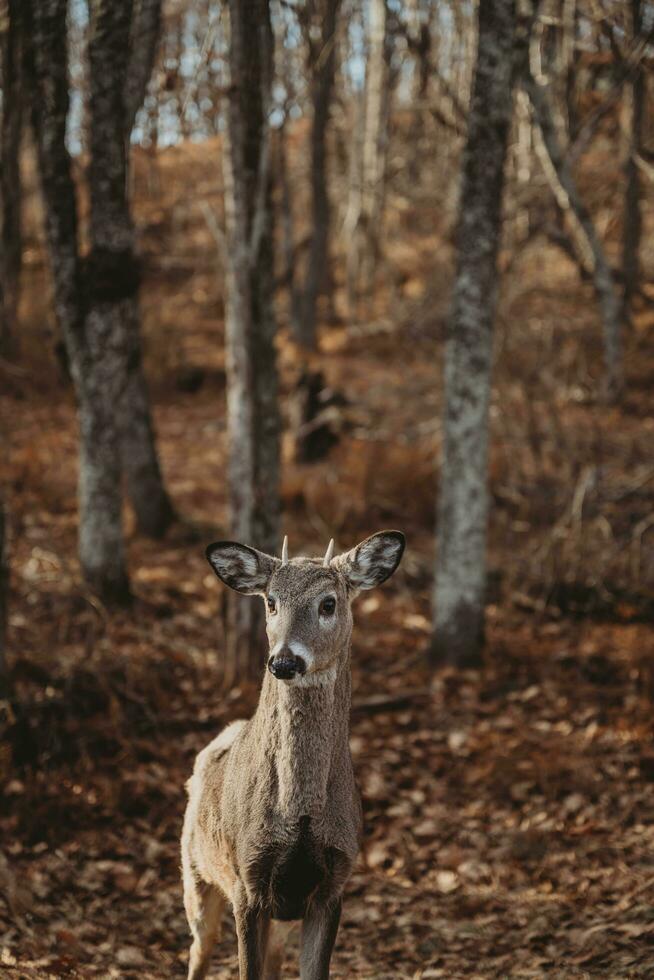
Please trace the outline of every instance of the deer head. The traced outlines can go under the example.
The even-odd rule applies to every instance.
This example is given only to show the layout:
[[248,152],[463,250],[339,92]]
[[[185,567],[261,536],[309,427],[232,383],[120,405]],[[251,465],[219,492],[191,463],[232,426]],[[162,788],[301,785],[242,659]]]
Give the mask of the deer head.
[[348,657],[352,625],[351,602],[358,593],[381,584],[394,573],[402,557],[406,539],[400,531],[381,531],[369,537],[348,552],[334,556],[332,540],[323,558],[300,557],[289,559],[286,538],[280,559],[266,554],[246,545],[228,541],[213,543],[206,550],[207,557],[217,576],[229,587],[246,595],[261,595],[266,602],[266,625],[269,644],[267,666],[272,675],[279,680],[295,686],[309,686],[328,682],[335,677],[340,663]]

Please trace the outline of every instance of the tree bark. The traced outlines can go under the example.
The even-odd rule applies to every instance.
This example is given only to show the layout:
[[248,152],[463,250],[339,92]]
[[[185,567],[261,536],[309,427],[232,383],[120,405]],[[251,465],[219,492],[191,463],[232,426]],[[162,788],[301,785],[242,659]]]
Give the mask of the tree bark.
[[22,254],[21,215],[20,149],[22,128],[23,88],[21,74],[21,0],[4,0],[0,6],[0,53],[3,97],[0,125],[0,354],[8,354],[15,339],[15,325],[19,296],[19,286]]
[[162,0],[134,0],[134,8],[130,35],[128,64],[124,90],[125,130],[128,140],[133,128],[136,116],[144,101],[154,65],[161,26],[161,14]]
[[438,507],[438,547],[435,590],[435,622],[431,648],[432,663],[450,662],[462,667],[478,663],[483,642],[486,577],[486,546],[488,503],[488,412],[491,384],[493,326],[497,285],[497,256],[501,227],[501,204],[512,101],[512,81],[516,19],[514,0],[480,0],[477,63],[464,157],[458,233],[457,268],[445,350],[444,441]]
[[[268,0],[229,0],[230,24],[228,106],[223,159],[228,262],[226,269],[226,339],[228,474],[230,529],[233,537],[272,553],[278,546],[280,516],[279,479],[279,421],[274,340],[275,324],[272,296],[273,272],[269,107],[272,77],[273,43]],[[248,602],[237,596],[228,609],[226,681],[256,673],[260,670],[263,635],[263,611],[260,603]]]
[[286,116],[277,131],[277,178],[279,183],[280,199],[281,246],[284,264],[283,280],[286,287],[288,298],[288,315],[291,332],[296,339],[302,336],[302,309],[301,296],[296,279],[295,272],[296,256],[292,198],[289,180],[286,143],[287,139],[287,121]]
[[[355,179],[347,221],[350,228],[348,254],[348,290],[350,303],[355,303],[361,286],[369,288],[379,250],[379,231],[383,208],[387,134],[386,129],[389,105],[387,49],[387,13],[386,0],[371,0],[369,7],[368,47],[363,114],[363,134],[361,144],[361,172],[360,185]],[[358,148],[353,142],[353,153]]]
[[365,123],[362,153],[362,193],[360,222],[363,230],[364,250],[362,265],[362,274],[365,286],[369,286],[374,266],[379,250],[379,226],[381,221],[385,171],[386,151],[387,85],[388,78],[386,53],[387,37],[387,13],[386,0],[371,0],[369,11],[370,22],[369,50],[366,76],[365,109]]
[[550,166],[545,161],[547,174],[559,205],[574,224],[576,238],[584,252],[584,257],[589,264],[602,319],[604,340],[605,374],[604,393],[609,400],[615,400],[621,392],[623,383],[622,366],[621,309],[611,270],[602,244],[591,217],[579,194],[570,165],[560,144],[546,89],[543,85],[536,81],[527,67],[523,72],[523,84],[531,102]]
[[[642,228],[640,176],[638,158],[642,150],[642,134],[645,105],[645,80],[641,58],[632,66],[630,83],[627,87],[629,94],[627,132],[627,145],[624,169],[625,183],[624,215],[622,253],[622,268],[624,288],[623,300],[626,311],[640,287],[640,244]],[[642,9],[641,0],[631,0],[632,37],[637,39],[642,29]]]
[[330,206],[327,183],[327,147],[326,138],[330,112],[336,59],[335,42],[336,24],[340,0],[325,0],[319,7],[322,21],[319,46],[312,43],[309,30],[309,65],[313,116],[311,134],[311,185],[313,230],[309,252],[302,302],[301,331],[296,339],[306,348],[315,350],[317,302],[328,280]]
[[78,399],[80,426],[79,516],[79,554],[85,580],[104,600],[127,601],[129,594],[122,535],[119,450],[114,411],[121,389],[115,366],[121,345],[113,334],[113,320],[98,310],[99,281],[92,268],[99,257],[92,252],[87,276],[78,254],[76,197],[65,140],[69,88],[66,41],[66,0],[29,0],[22,5],[30,21],[24,37],[28,39],[26,64],[32,85],[31,98],[32,114],[46,218],[46,233],[53,275],[56,313],[62,330]]
[[6,698],[9,693],[9,671],[6,656],[6,639],[9,578],[9,569],[7,557],[6,528],[6,520],[4,504],[0,499],[0,699]]
[[[89,185],[91,204],[91,253],[89,265],[89,313],[93,313],[92,323],[103,319],[115,338],[111,371],[115,372],[116,402],[122,465],[126,476],[128,493],[135,512],[139,531],[155,538],[163,536],[174,515],[164,486],[158,459],[141,356],[138,296],[139,272],[127,194],[128,148],[124,80],[129,77],[128,58],[132,13],[132,0],[90,0],[90,38],[89,42],[90,88],[89,134],[91,159],[89,170]],[[133,50],[131,62],[137,57]]]

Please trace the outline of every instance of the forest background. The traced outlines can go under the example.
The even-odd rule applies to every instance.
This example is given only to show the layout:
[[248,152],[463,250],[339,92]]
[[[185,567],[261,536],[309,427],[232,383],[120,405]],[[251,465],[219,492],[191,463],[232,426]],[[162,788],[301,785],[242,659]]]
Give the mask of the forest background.
[[[208,541],[232,536],[277,551],[286,532],[292,554],[322,554],[331,536],[342,550],[384,526],[402,528],[409,542],[400,573],[382,590],[358,600],[355,617],[352,749],[364,797],[364,854],[349,888],[333,964],[334,977],[648,977],[654,961],[654,745],[652,741],[654,578],[654,315],[652,49],[654,6],[645,0],[547,0],[539,4],[493,0],[313,0],[309,2],[5,0],[2,6],[1,282],[0,763],[0,973],[18,977],[183,977],[189,938],[181,900],[178,845],[186,779],[195,753],[228,721],[253,711],[263,662],[255,605],[230,603],[203,558]],[[236,941],[230,922],[214,958],[214,976],[236,975]]]

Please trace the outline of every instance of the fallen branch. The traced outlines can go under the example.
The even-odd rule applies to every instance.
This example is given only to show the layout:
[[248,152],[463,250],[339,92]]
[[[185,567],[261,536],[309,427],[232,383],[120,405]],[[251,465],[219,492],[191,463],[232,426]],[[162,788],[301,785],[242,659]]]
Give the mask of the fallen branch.
[[377,695],[353,701],[352,708],[353,713],[373,714],[406,708],[417,701],[428,700],[431,696],[429,690],[423,687],[402,690],[392,695]]

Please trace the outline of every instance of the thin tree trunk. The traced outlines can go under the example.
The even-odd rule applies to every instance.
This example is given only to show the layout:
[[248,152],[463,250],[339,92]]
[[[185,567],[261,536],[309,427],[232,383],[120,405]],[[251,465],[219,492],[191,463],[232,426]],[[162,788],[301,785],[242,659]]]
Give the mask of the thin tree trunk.
[[7,557],[7,545],[6,520],[4,504],[0,499],[0,699],[6,698],[9,693],[9,671],[6,656],[6,638],[9,580],[9,569]]
[[327,183],[327,150],[326,137],[329,120],[336,59],[335,44],[336,23],[340,0],[326,0],[321,6],[322,20],[320,46],[309,45],[313,54],[310,65],[313,112],[311,135],[311,182],[313,230],[308,258],[302,305],[301,332],[297,338],[302,345],[309,349],[315,349],[317,303],[328,279],[330,207]]
[[486,548],[488,501],[488,411],[491,386],[492,344],[497,278],[496,260],[501,230],[501,204],[512,101],[512,81],[516,19],[514,0],[480,0],[477,63],[464,157],[458,235],[458,261],[445,350],[444,442],[438,505],[438,547],[435,590],[435,623],[431,649],[432,662],[450,662],[462,667],[478,662],[483,640],[486,579]]
[[561,12],[560,63],[560,75],[562,83],[562,99],[564,107],[566,127],[569,139],[575,139],[577,128],[576,108],[574,101],[575,78],[577,7],[577,0],[561,0]]
[[[640,245],[642,226],[640,174],[638,160],[642,147],[642,134],[645,105],[645,80],[641,58],[632,67],[630,83],[627,87],[629,94],[628,106],[629,118],[627,124],[627,149],[624,169],[625,179],[624,224],[622,248],[622,267],[624,286],[624,305],[627,310],[640,285]],[[642,29],[642,13],[641,0],[631,0],[632,37],[637,39]]]
[[301,298],[295,277],[295,253],[294,230],[292,198],[290,189],[286,143],[287,139],[286,122],[286,117],[277,132],[278,165],[278,174],[280,193],[282,251],[284,259],[284,269],[283,278],[286,285],[289,305],[288,309],[289,323],[293,334],[297,339],[301,334]]
[[158,42],[160,37],[162,0],[134,0],[134,9],[130,37],[128,65],[124,89],[125,123],[125,130],[128,139],[132,131],[137,113],[143,104],[154,65]]
[[363,93],[353,97],[353,117],[351,131],[348,177],[347,203],[343,220],[343,236],[347,247],[346,264],[346,288],[348,308],[352,312],[357,301],[360,276],[361,254],[362,250],[360,222],[361,212],[362,189],[363,134],[365,119],[365,97]]
[[[95,249],[90,257],[88,282],[78,255],[76,197],[65,140],[69,88],[66,37],[67,0],[27,0],[22,7],[30,20],[24,36],[29,42],[26,62],[32,86],[31,97],[32,114],[46,218],[46,232],[53,274],[56,314],[62,330],[77,394],[80,423],[79,517],[79,554],[85,581],[106,600],[125,601],[129,596],[122,535],[119,453],[114,411],[120,392],[115,364],[121,344],[114,337],[114,318],[104,315],[99,300],[103,288],[112,290],[114,267],[102,262],[102,253]],[[104,288],[96,270],[104,270]]]
[[[271,553],[278,545],[280,515],[279,480],[279,423],[272,295],[273,270],[269,106],[271,89],[273,45],[268,0],[229,0],[230,24],[228,106],[223,160],[228,260],[226,271],[226,341],[228,464],[230,528],[234,537]],[[228,610],[226,680],[256,674],[261,668],[263,621],[261,604],[244,602],[237,597]]]
[[431,10],[422,10],[416,0],[412,0],[405,6],[407,22],[404,32],[410,53],[413,59],[413,117],[409,136],[411,147],[408,164],[410,178],[413,183],[419,181],[423,168],[423,163],[421,151],[427,113],[429,84],[432,76],[431,57],[432,51]]
[[622,388],[622,349],[620,304],[610,268],[602,244],[591,217],[580,197],[572,171],[560,143],[545,87],[535,80],[528,69],[523,74],[523,84],[532,104],[535,118],[551,166],[545,168],[559,205],[574,224],[576,238],[584,251],[584,258],[590,266],[603,324],[605,367],[605,394],[611,401],[618,397]]
[[22,127],[23,89],[21,75],[21,0],[4,0],[0,6],[0,51],[2,82],[2,111],[0,125],[0,354],[8,353],[15,339],[15,325],[19,296],[19,285],[22,255],[21,218],[20,150]]
[[[386,146],[385,126],[388,116],[387,15],[386,0],[371,0],[369,5],[368,46],[363,112],[363,132],[361,142],[361,175],[355,174],[346,218],[348,237],[348,291],[350,304],[356,303],[361,285],[365,290],[369,288],[379,250],[379,231],[384,193]],[[353,153],[358,149],[353,141]]]
[[387,15],[386,0],[371,0],[369,11],[370,21],[369,49],[366,76],[366,100],[364,137],[363,141],[361,223],[364,235],[363,279],[365,288],[369,286],[379,249],[379,226],[381,218],[384,189],[386,136],[384,128],[387,112],[387,68],[386,51]]

